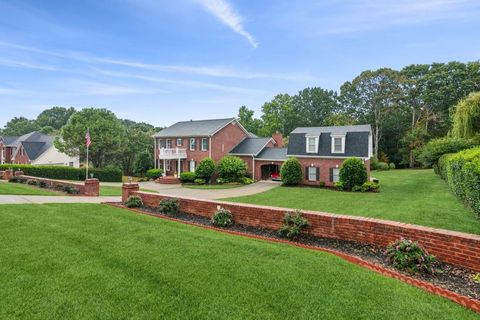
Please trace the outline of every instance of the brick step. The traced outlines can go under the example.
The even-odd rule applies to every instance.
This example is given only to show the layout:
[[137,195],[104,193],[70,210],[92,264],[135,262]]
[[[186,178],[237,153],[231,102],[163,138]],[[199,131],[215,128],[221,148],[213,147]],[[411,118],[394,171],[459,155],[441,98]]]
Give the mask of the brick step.
[[164,176],[166,177],[161,177],[155,180],[156,183],[163,184],[181,184],[181,183],[180,179],[172,176]]

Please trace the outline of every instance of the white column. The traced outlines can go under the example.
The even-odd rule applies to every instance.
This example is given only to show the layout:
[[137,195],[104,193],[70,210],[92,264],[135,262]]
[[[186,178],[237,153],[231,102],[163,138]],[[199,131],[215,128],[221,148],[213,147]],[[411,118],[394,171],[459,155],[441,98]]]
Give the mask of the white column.
[[[180,177],[181,169],[180,164],[181,166],[181,161],[179,157],[178,160],[177,173],[178,177]],[[178,153],[178,149],[177,147],[177,151]]]
[[158,153],[157,146],[157,140],[154,136],[154,168],[157,169],[158,167],[158,158],[157,151]]
[[163,159],[163,175],[166,176],[166,159]]

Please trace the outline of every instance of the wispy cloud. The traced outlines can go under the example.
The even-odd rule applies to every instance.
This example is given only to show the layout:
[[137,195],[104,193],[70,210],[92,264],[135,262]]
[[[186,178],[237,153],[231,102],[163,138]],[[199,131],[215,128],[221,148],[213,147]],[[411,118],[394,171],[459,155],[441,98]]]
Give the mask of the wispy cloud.
[[214,16],[231,29],[238,34],[242,36],[255,48],[258,46],[258,43],[255,39],[250,33],[245,30],[243,23],[243,18],[238,14],[230,3],[226,0],[196,0],[206,11]]
[[166,92],[163,90],[152,89],[146,88],[141,88],[133,86],[120,85],[116,85],[99,82],[91,81],[74,81],[75,85],[75,92],[84,95],[106,95],[110,96],[115,95],[141,94],[151,94],[161,92]]
[[0,57],[0,65],[4,66],[17,68],[32,69],[47,71],[57,71],[59,70],[55,67],[47,65],[43,65],[39,64],[26,62],[12,59],[4,58]]

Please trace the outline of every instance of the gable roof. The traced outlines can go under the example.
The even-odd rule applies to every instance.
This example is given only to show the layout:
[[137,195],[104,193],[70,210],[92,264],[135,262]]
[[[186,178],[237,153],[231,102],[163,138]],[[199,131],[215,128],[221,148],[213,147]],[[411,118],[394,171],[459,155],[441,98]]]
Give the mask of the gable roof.
[[229,124],[235,122],[248,134],[242,126],[237,122],[235,118],[226,118],[224,119],[218,119],[181,121],[176,123],[171,126],[166,128],[159,132],[154,135],[154,137],[185,137],[206,136],[210,136],[214,134]]
[[255,156],[259,154],[265,147],[272,138],[247,138],[242,141],[230,151],[230,154],[239,155],[251,155]]
[[293,130],[290,134],[303,134],[315,136],[320,136],[321,133],[340,134],[345,134],[349,132],[370,132],[372,127],[368,124],[366,125],[360,125],[338,126],[312,127],[299,127]]
[[19,137],[4,137],[5,141],[10,141],[5,145],[16,147],[18,148],[21,144],[22,145],[30,160],[35,160],[52,146],[54,141],[54,137],[43,133],[34,131]]

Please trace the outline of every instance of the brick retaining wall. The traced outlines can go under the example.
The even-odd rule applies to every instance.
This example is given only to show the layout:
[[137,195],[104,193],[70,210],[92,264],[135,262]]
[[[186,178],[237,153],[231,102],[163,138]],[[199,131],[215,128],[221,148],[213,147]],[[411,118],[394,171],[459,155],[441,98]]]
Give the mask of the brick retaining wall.
[[[313,235],[321,237],[342,239],[386,247],[390,243],[402,237],[417,241],[441,261],[462,266],[480,272],[480,236],[445,230],[371,218],[349,216],[310,211],[302,211],[311,224],[307,232]],[[285,212],[291,209],[254,205],[232,203],[220,201],[185,198],[178,198],[180,203],[180,211],[210,218],[219,206],[231,211],[236,223],[257,227],[278,230],[282,225]],[[137,184],[127,184],[123,186],[122,201],[126,200],[129,195],[137,195],[141,197],[145,205],[154,207],[158,206],[160,200],[171,196],[140,192]]]
[[73,187],[79,190],[79,195],[86,196],[99,196],[99,179],[89,179],[85,180],[83,184],[81,183],[67,182],[51,179],[37,177],[33,176],[29,176],[21,174],[15,174],[16,176],[21,177],[27,179],[35,180],[39,182],[42,181],[48,184],[48,188],[55,188],[68,186]]

